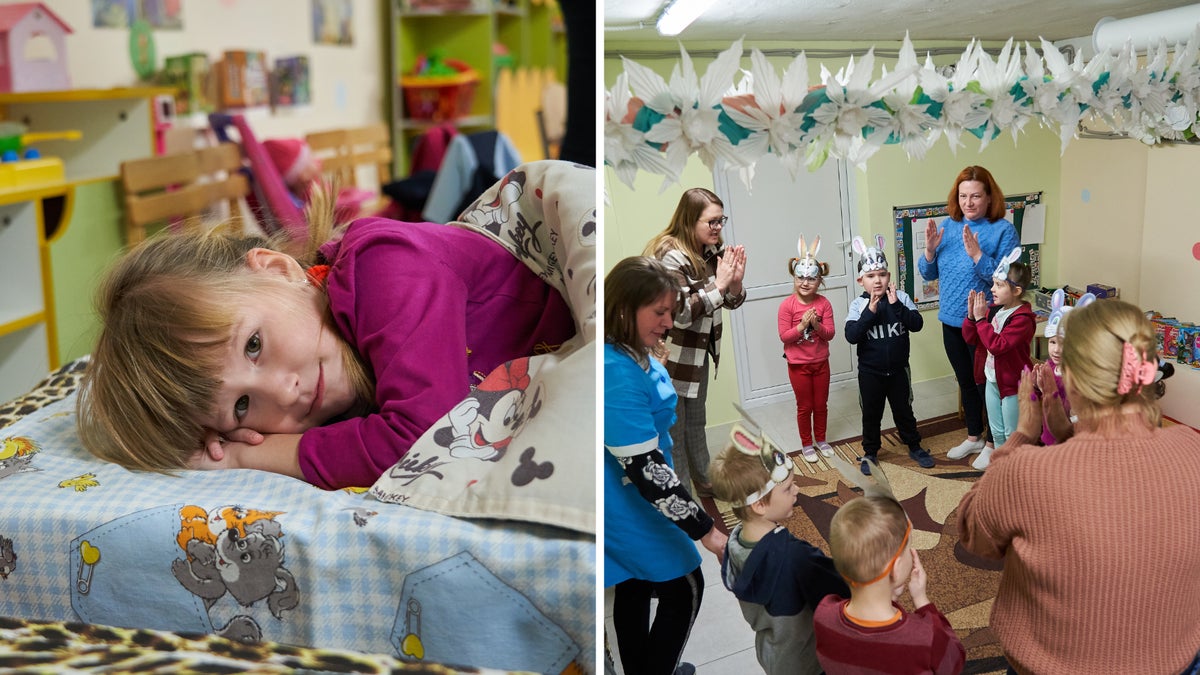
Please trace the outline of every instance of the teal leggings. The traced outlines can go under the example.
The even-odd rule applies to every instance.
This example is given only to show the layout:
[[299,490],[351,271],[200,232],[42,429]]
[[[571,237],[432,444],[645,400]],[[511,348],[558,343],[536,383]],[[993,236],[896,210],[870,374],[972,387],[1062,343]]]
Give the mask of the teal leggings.
[[989,426],[994,444],[997,448],[1003,445],[1009,435],[1016,430],[1019,416],[1018,397],[1014,395],[1002,398],[996,382],[989,380],[985,388],[985,400]]

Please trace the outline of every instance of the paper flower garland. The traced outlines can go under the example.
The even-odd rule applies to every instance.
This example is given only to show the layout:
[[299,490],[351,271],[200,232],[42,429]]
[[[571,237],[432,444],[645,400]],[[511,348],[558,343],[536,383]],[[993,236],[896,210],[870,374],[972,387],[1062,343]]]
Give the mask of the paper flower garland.
[[1026,42],[1024,58],[1011,38],[994,60],[977,41],[971,41],[949,75],[942,74],[928,56],[922,66],[906,34],[893,72],[874,79],[874,49],[833,75],[822,65],[819,84],[809,87],[806,57],[802,51],[779,74],[758,49],[752,50],[750,72],[739,70],[743,51],[740,39],[717,57],[699,77],[685,49],[667,81],[648,68],[623,57],[624,69],[606,95],[605,160],[630,187],[638,169],[666,177],[664,185],[676,182],[691,155],[698,155],[710,169],[718,157],[749,175],[758,159],[771,152],[795,172],[803,165],[815,170],[830,156],[861,166],[885,144],[899,144],[910,157],[920,159],[943,134],[953,150],[962,145],[964,131],[980,139],[981,149],[1002,132],[1016,137],[1032,121],[1059,133],[1064,151],[1081,121],[1098,120],[1117,132],[1150,144],[1165,140],[1194,140],[1200,132],[1200,28],[1185,45],[1175,45],[1172,53],[1163,41],[1148,52],[1143,67],[1129,43],[1119,53],[1103,52],[1089,61],[1069,61],[1050,43],[1042,39],[1040,54]]

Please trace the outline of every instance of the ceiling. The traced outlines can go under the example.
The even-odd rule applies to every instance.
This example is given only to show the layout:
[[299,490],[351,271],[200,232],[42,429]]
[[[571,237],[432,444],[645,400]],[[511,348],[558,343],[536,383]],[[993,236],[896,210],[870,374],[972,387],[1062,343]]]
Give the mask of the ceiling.
[[653,24],[667,0],[604,0],[605,41],[659,41],[663,40],[704,41],[732,41],[743,37],[748,41],[826,42],[831,41],[900,41],[907,30],[914,41],[979,39],[1003,41],[1011,37],[1036,44],[1040,36],[1052,41],[1090,36],[1098,20],[1104,17],[1122,19],[1193,4],[1195,0],[747,0],[719,1],[675,39],[658,36]]

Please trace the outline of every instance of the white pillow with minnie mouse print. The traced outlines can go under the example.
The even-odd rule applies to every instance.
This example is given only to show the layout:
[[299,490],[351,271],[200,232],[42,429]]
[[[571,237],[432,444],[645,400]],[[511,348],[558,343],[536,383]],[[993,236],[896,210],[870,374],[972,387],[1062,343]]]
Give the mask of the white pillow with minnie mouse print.
[[541,161],[519,166],[486,192],[453,225],[480,231],[503,245],[564,295],[576,320],[577,334],[554,353],[515,359],[495,369],[468,396],[435,423],[369,491],[375,498],[456,516],[532,521],[595,534],[595,363],[595,206],[594,169],[559,161]]

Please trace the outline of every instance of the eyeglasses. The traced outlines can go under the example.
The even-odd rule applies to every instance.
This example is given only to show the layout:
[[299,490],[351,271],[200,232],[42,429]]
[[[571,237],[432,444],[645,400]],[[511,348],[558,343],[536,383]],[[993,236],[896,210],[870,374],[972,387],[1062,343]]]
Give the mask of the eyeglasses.
[[713,219],[706,221],[707,225],[709,226],[710,230],[716,230],[726,225],[729,219],[728,216],[721,216],[721,217]]

